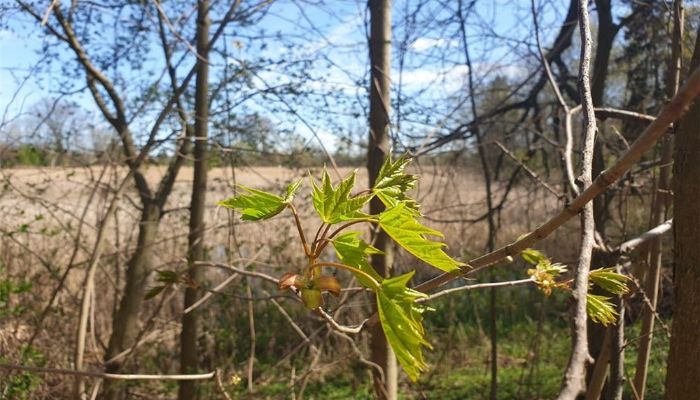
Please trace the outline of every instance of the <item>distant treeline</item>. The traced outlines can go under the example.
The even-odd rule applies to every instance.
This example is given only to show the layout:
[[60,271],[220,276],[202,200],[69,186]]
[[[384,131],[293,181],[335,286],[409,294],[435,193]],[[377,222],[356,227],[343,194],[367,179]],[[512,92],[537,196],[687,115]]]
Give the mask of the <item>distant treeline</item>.
[[[109,162],[119,161],[123,156],[118,145],[113,143],[102,151],[58,151],[50,145],[32,144],[6,145],[0,144],[0,167],[4,168],[19,167],[77,167],[103,164]],[[329,164],[328,159],[322,150],[314,147],[308,147],[304,149],[288,153],[272,152],[263,152],[242,148],[229,148],[223,149],[213,145],[209,156],[209,163],[211,167],[236,166],[283,166],[291,168],[304,168],[319,167]],[[470,157],[464,155],[464,151],[449,151],[434,155],[421,157],[422,164],[426,165],[469,164]],[[331,155],[337,165],[343,167],[363,167],[366,163],[366,155],[362,153],[351,154],[344,152],[337,152]],[[152,165],[167,165],[171,158],[171,154],[163,151],[157,155],[148,157],[146,163]]]

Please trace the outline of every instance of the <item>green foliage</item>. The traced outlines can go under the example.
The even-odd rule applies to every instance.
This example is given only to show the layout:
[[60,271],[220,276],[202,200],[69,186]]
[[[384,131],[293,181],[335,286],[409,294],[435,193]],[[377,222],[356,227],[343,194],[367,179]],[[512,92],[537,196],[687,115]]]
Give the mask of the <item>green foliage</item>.
[[388,341],[394,351],[399,362],[411,380],[415,382],[421,372],[428,368],[422,353],[422,346],[432,348],[424,336],[424,329],[422,323],[423,313],[427,308],[415,302],[416,299],[428,297],[427,295],[411,289],[406,286],[415,273],[411,272],[400,276],[384,280],[381,285],[381,289],[376,292],[379,318]]
[[[32,399],[36,388],[41,384],[42,380],[40,375],[29,372],[19,372],[21,373],[11,374],[5,379],[0,381],[0,400],[17,400]],[[24,346],[21,350],[21,363],[24,365],[29,365],[44,366],[45,362],[45,356],[33,347]],[[3,357],[0,357],[0,363],[11,363]]]
[[[520,254],[525,261],[535,265],[535,269],[529,269],[528,273],[539,287],[546,295],[550,295],[554,288],[568,289],[571,281],[557,282],[558,278],[567,271],[565,265],[551,262],[544,254],[537,250],[527,249]],[[616,323],[618,315],[614,305],[609,301],[611,297],[589,294],[587,296],[586,310],[589,317],[593,321],[607,326]],[[608,292],[617,296],[627,293],[628,289],[626,285],[627,277],[616,272],[614,267],[592,270],[589,275],[590,282],[597,285]]]
[[455,260],[447,255],[442,249],[444,243],[433,241],[426,238],[425,235],[430,235],[439,237],[443,237],[442,233],[433,229],[427,227],[418,222],[414,213],[412,213],[406,203],[400,202],[394,207],[388,208],[379,215],[379,224],[386,233],[398,244],[412,254],[423,261],[432,266],[447,272],[453,271],[466,264]]
[[[589,280],[611,294],[618,296],[627,293],[629,289],[626,284],[627,277],[616,272],[614,267],[598,269],[591,271],[589,275]],[[616,323],[618,315],[614,305],[610,301],[610,297],[595,295],[589,293],[587,296],[587,312],[590,318],[595,322],[600,323],[606,326]]]
[[351,197],[350,194],[355,184],[356,172],[354,171],[351,175],[344,179],[335,187],[331,184],[331,179],[326,169],[324,168],[321,187],[318,187],[312,179],[312,184],[313,190],[312,195],[314,207],[323,221],[328,224],[334,224],[355,219],[367,218],[367,214],[362,213],[360,209],[371,199],[372,195],[363,195]]
[[[10,304],[11,297],[25,293],[29,293],[33,286],[32,281],[21,279],[22,280],[10,279],[0,279],[0,318],[3,318],[11,316],[17,316],[21,314],[25,311],[25,307],[20,304],[12,306]],[[4,275],[3,272],[4,268],[0,264],[0,275]]]
[[414,188],[417,181],[416,176],[405,173],[405,168],[410,162],[410,158],[404,155],[400,157],[393,163],[391,157],[387,157],[379,172],[372,190],[375,195],[388,207],[393,207],[397,206],[399,202],[404,202],[409,209],[414,210],[418,210],[419,204],[405,194],[408,190]]
[[237,185],[247,193],[235,196],[218,203],[221,206],[240,211],[242,215],[240,219],[252,221],[258,221],[271,218],[282,212],[293,199],[295,193],[301,184],[301,179],[289,185],[287,188],[285,197],[281,197],[273,194],[239,185]]
[[17,162],[19,165],[32,166],[39,166],[46,165],[45,154],[39,151],[35,146],[31,145],[23,145],[18,149],[17,156]]
[[[218,203],[222,206],[240,211],[244,220],[257,221],[274,217],[288,207],[295,216],[308,265],[301,273],[287,272],[280,278],[278,286],[280,290],[293,289],[308,309],[316,309],[324,304],[323,293],[328,292],[337,296],[342,288],[334,277],[322,274],[322,267],[344,269],[353,273],[362,285],[374,291],[376,295],[379,318],[389,343],[394,350],[401,365],[414,382],[427,367],[421,347],[429,347],[422,324],[425,307],[415,301],[427,295],[406,287],[414,272],[397,277],[384,279],[370,265],[369,256],[382,253],[362,239],[360,231],[342,231],[354,223],[376,223],[399,245],[424,262],[443,271],[454,271],[465,265],[449,256],[443,251],[444,243],[428,239],[426,235],[443,237],[441,232],[427,227],[419,222],[418,203],[405,193],[416,185],[417,178],[404,172],[410,160],[406,156],[392,162],[390,158],[384,163],[372,189],[353,194],[356,178],[356,171],[334,185],[325,167],[320,185],[311,179],[313,205],[323,223],[312,243],[307,243],[295,209],[292,205],[292,199],[301,182],[296,182],[289,187],[285,197],[245,187],[241,187],[247,192]],[[376,215],[368,215],[362,209],[375,195],[386,205],[385,211]],[[332,244],[341,263],[319,261],[327,244]],[[343,222],[349,222],[330,234],[330,226]],[[156,287],[151,290],[155,296],[165,288]]]
[[567,269],[565,265],[557,263],[552,263],[544,254],[537,250],[528,248],[521,253],[522,258],[527,262],[535,265],[534,269],[528,269],[527,273],[531,276],[538,287],[547,296],[551,295],[553,289],[559,287],[566,287],[566,284],[558,283],[556,279],[561,275],[567,271]]
[[527,262],[534,265],[537,265],[545,261],[548,261],[547,257],[541,252],[535,249],[527,248],[520,253],[521,257]]
[[614,267],[602,268],[591,271],[589,277],[590,281],[597,285],[611,294],[620,295],[628,293],[629,290],[626,283],[629,278],[616,272]]
[[605,326],[613,324],[616,322],[618,315],[617,311],[614,309],[614,305],[609,301],[610,297],[591,294],[590,293],[586,296],[587,301],[586,307],[588,316],[595,322],[600,323]]
[[[332,243],[340,261],[345,264],[356,268],[369,275],[377,282],[381,282],[382,278],[370,264],[367,258],[373,254],[379,254],[383,253],[360,238],[361,233],[356,231],[349,231],[339,235],[333,239]],[[368,288],[374,288],[374,284],[361,274],[354,274],[361,284]]]

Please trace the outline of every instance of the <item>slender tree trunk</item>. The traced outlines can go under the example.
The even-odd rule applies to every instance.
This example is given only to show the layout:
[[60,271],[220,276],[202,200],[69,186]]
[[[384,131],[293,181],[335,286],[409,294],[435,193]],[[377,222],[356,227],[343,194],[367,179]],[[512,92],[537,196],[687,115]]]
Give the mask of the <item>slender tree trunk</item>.
[[[593,204],[589,202],[583,208],[581,215],[581,238],[579,259],[575,273],[573,293],[574,302],[573,313],[572,348],[561,391],[556,399],[563,400],[572,400],[582,393],[584,389],[586,366],[590,359],[588,348],[586,302],[586,297],[588,290],[588,279],[594,242],[595,223],[594,219]],[[596,123],[591,94],[589,75],[592,42],[589,23],[588,0],[579,0],[579,26],[582,45],[579,69],[579,88],[581,100],[584,130],[582,165],[580,179],[582,192],[592,186],[592,174],[593,154],[596,132]]]
[[[121,370],[122,359],[109,362],[117,355],[128,349],[134,344],[139,332],[139,313],[143,300],[153,252],[153,246],[157,236],[161,211],[159,206],[150,202],[144,205],[140,222],[136,250],[127,263],[126,284],[118,310],[113,320],[113,328],[105,358],[106,363],[105,370],[109,373],[116,373]],[[103,399],[115,399],[120,397],[117,389],[112,387],[109,380],[105,380],[103,392]]]
[[[676,134],[673,174],[674,244],[675,269],[674,274],[674,307],[672,331],[668,361],[665,398],[670,400],[694,398],[700,391],[700,336],[697,331],[700,324],[700,249],[700,208],[697,203],[700,195],[700,102],[697,98],[679,124]],[[691,72],[700,65],[700,30],[699,28],[690,68]]]
[[[373,185],[383,162],[390,154],[391,144],[389,132],[391,103],[390,98],[391,50],[391,0],[369,0],[370,22],[369,54],[370,58],[370,99],[368,159],[367,164],[370,187]],[[380,324],[376,324],[370,329],[371,341],[371,361],[382,367],[383,377],[373,370],[373,383],[375,393],[378,399],[396,400],[397,394],[397,369],[396,358],[386,339]],[[388,277],[393,260],[393,250],[387,234],[380,230],[374,239],[376,247],[385,253],[381,255],[372,255],[372,264],[380,275]],[[382,211],[385,207],[377,197],[370,202],[370,213],[375,214]]]
[[[593,75],[591,79],[591,96],[594,107],[603,107],[604,99],[611,54],[614,41],[620,29],[613,21],[611,0],[595,0],[598,24],[596,46],[593,67]],[[597,362],[587,367],[587,382],[591,381],[599,356],[608,351],[604,347],[605,337],[609,334],[606,328],[589,320],[588,329],[589,353]],[[593,200],[594,218],[596,230],[602,239],[606,239],[606,225],[609,218],[608,206],[612,198],[610,194],[604,193]],[[596,140],[594,146],[592,173],[597,177],[605,168],[605,154],[603,141]],[[595,267],[611,265],[614,261],[606,251],[596,250],[592,254],[591,267]],[[598,288],[593,288],[594,294],[602,294]],[[603,124],[599,129],[605,129]]]
[[[197,60],[197,72],[195,92],[195,117],[194,174],[190,210],[190,217],[188,241],[189,247],[188,261],[189,265],[189,277],[196,284],[202,283],[201,270],[193,266],[193,262],[204,260],[204,237],[205,225],[204,216],[206,201],[207,179],[208,117],[208,67],[209,28],[210,24],[208,16],[209,0],[199,0],[198,5],[197,30],[196,48],[199,56]],[[198,311],[193,310],[183,315],[180,348],[180,369],[182,374],[195,373],[198,368],[197,345]],[[191,400],[197,397],[195,381],[180,381],[178,400]],[[196,302],[201,294],[197,287],[187,287],[185,292],[184,309],[188,308]]]
[[[641,317],[642,322],[636,368],[633,384],[640,399],[644,399],[648,369],[648,365],[652,344],[654,325],[654,312],[657,304],[662,263],[662,242],[660,237],[652,240],[649,247],[649,272],[645,275],[644,290],[649,299],[652,310],[647,303],[643,305]],[[669,199],[666,194],[671,188],[671,163],[673,155],[673,135],[667,135],[662,142],[662,151],[661,166],[652,205],[650,229],[665,222],[668,211]],[[679,81],[683,27],[682,1],[676,0],[674,4],[674,21],[672,45],[672,52],[667,73],[667,95],[669,99],[675,95],[678,89]]]

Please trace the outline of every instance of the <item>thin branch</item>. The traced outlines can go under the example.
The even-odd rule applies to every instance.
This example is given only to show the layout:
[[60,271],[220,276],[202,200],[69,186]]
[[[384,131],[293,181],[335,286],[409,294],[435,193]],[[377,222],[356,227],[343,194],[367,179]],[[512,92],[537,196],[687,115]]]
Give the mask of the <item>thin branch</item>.
[[152,374],[117,374],[98,372],[73,370],[69,369],[38,367],[10,364],[0,364],[0,369],[26,371],[39,373],[67,375],[89,377],[116,380],[136,380],[159,381],[201,380],[206,380],[211,379],[215,376],[215,372],[199,374],[184,374],[174,375]]
[[212,267],[224,269],[232,271],[245,276],[259,278],[263,280],[267,281],[276,285],[279,283],[279,279],[278,279],[266,274],[254,271],[249,271],[236,267],[227,264],[207,262],[202,261],[198,261],[192,264],[196,266]]
[[536,172],[532,170],[520,160],[508,149],[499,141],[495,140],[493,143],[505,154],[524,169],[528,174],[532,178],[551,193],[557,197],[562,199],[563,195],[557,191],[539,177],[539,176]]
[[348,326],[340,325],[332,316],[327,313],[320,307],[315,310],[330,326],[333,330],[344,333],[352,334],[356,334],[362,331],[365,325],[370,319],[366,319],[358,325],[352,327]]
[[639,236],[629,240],[621,244],[618,249],[620,253],[628,253],[636,248],[652,239],[656,238],[671,230],[673,222],[674,220],[670,219],[655,227]]
[[[235,279],[240,275],[238,273],[234,273],[226,279],[221,283],[206,293],[198,300],[193,304],[184,310],[182,314],[187,314],[198,307],[209,299],[209,298],[218,293],[231,283]],[[259,252],[242,267],[246,268],[253,264],[262,252],[262,248]]]
[[522,285],[532,283],[536,281],[531,277],[525,279],[510,281],[503,282],[483,283],[471,285],[466,285],[448,289],[435,293],[426,298],[422,298],[415,301],[418,303],[421,303],[433,300],[440,297],[456,292],[467,291],[478,289],[488,288],[509,287]]

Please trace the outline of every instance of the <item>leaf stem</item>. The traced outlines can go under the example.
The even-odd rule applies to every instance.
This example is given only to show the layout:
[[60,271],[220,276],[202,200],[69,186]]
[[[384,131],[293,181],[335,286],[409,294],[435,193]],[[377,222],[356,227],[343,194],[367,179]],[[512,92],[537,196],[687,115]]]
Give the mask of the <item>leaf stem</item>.
[[[321,232],[325,226],[327,231],[329,224],[327,227],[325,222],[322,222],[317,231],[315,235],[314,240],[312,244],[311,252],[315,254],[315,250],[317,246],[319,239],[320,234],[321,236]],[[325,237],[325,232],[324,235]]]
[[323,267],[323,266],[347,270],[362,276],[372,283],[374,287],[374,290],[378,290],[380,287],[380,283],[375,280],[372,276],[361,270],[357,268],[346,265],[341,263],[333,262],[318,262],[311,265],[311,267]]
[[366,222],[370,222],[373,220],[367,219],[363,219],[359,220],[355,220],[344,224],[334,231],[326,238],[325,236],[329,229],[331,225],[328,225],[324,233],[322,238],[318,240],[319,245],[317,246],[315,251],[313,255],[315,258],[319,257],[321,253],[325,248],[331,241],[335,236],[345,229],[355,224]]
[[291,211],[295,219],[295,221],[298,231],[303,247],[305,253],[307,257],[311,257],[312,255],[305,237],[297,211],[294,205],[290,202],[288,203],[288,207]]

